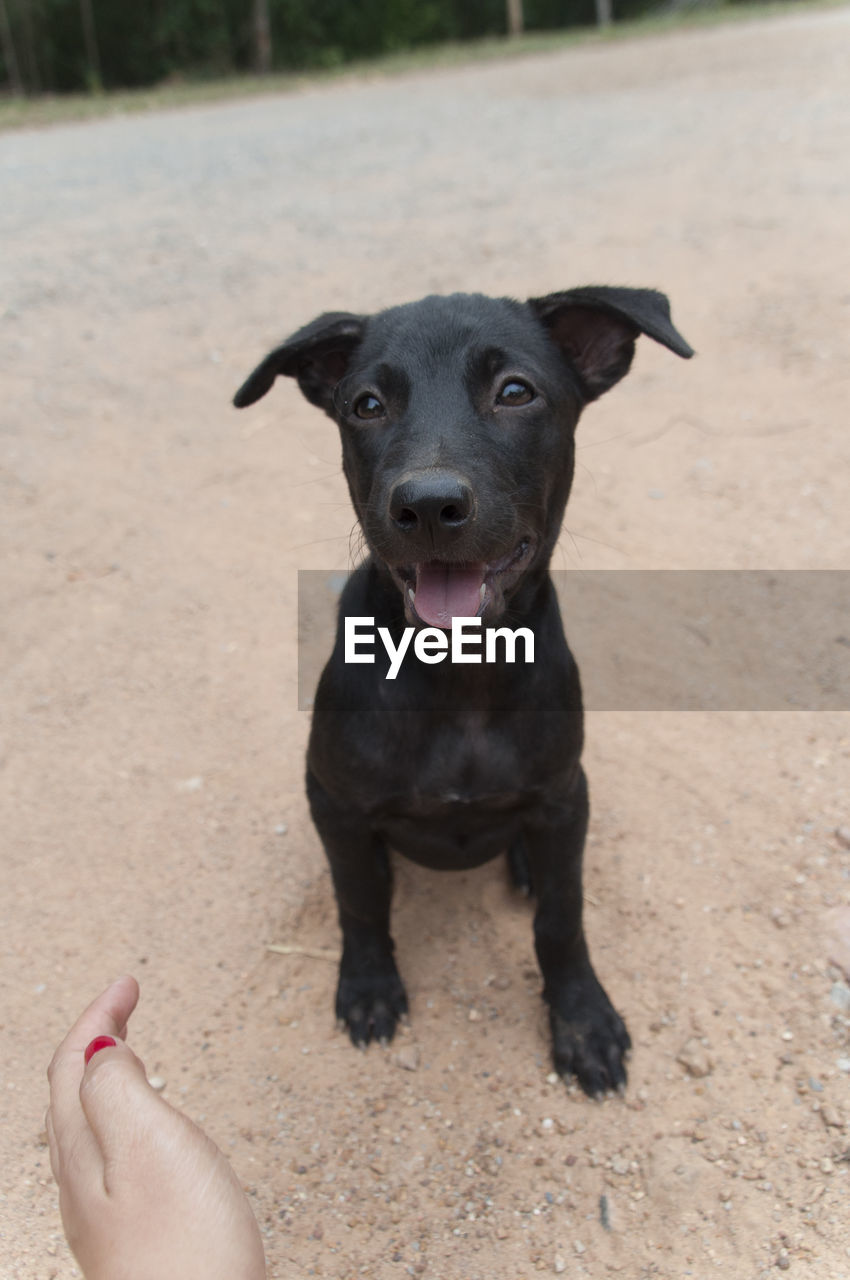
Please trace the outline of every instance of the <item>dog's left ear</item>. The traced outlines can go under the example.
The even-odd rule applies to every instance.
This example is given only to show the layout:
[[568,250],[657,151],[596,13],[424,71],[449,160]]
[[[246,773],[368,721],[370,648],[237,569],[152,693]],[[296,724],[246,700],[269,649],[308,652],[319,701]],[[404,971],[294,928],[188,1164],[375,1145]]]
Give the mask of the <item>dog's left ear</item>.
[[303,394],[310,402],[331,413],[335,388],[345,374],[353,352],[362,340],[366,324],[366,317],[345,313],[326,313],[304,327],[282,344],[270,352],[251,374],[237,392],[232,401],[237,408],[247,407],[258,400],[270,390],[277,376],[282,375],[296,378]]
[[695,353],[672,324],[669,302],[665,294],[652,290],[604,287],[579,288],[529,300],[529,304],[579,375],[585,400],[595,400],[628,373],[634,354],[636,337],[642,332],[683,358],[689,358]]

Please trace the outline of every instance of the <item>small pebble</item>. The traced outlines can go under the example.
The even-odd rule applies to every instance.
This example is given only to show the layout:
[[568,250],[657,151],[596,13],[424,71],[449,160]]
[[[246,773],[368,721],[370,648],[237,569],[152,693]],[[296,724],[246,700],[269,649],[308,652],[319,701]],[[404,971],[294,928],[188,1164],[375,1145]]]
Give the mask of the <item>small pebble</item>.
[[398,1066],[405,1070],[412,1071],[417,1071],[420,1060],[420,1055],[418,1047],[413,1044],[406,1044],[399,1049],[395,1056],[395,1061]]
[[281,823],[274,827],[275,834],[281,836],[286,834],[288,829],[287,824]]
[[151,1088],[160,1093],[166,1086],[166,1080],[160,1076],[153,1076],[149,1078],[148,1082]]
[[830,997],[833,1003],[844,1013],[850,1013],[850,986],[841,982],[837,982],[833,984],[830,993]]
[[609,1208],[607,1196],[603,1194],[599,1199],[599,1209],[600,1223],[605,1231],[611,1231],[611,1226]]
[[713,1070],[713,1061],[699,1040],[693,1037],[686,1042],[677,1055],[676,1061],[685,1068],[689,1075],[695,1078],[702,1078],[708,1076]]
[[844,1122],[842,1117],[838,1111],[833,1106],[826,1106],[821,1108],[820,1113],[822,1119],[827,1126],[842,1129],[844,1128]]
[[566,1261],[562,1255],[556,1254],[554,1259],[553,1266],[554,1271],[559,1274],[563,1273],[566,1269]]
[[840,844],[844,847],[850,849],[850,826],[842,825],[835,829],[835,835],[838,842]]

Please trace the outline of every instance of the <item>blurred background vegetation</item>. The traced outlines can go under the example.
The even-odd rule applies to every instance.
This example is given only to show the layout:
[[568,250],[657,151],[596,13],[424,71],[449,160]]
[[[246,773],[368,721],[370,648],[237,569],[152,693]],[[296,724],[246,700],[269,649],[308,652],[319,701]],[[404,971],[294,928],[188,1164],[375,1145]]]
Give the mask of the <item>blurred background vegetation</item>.
[[721,7],[736,0],[573,0],[0,0],[0,93],[19,97],[143,87],[184,78],[203,79],[249,72],[263,73],[334,68],[355,61],[441,43],[595,25],[681,9]]

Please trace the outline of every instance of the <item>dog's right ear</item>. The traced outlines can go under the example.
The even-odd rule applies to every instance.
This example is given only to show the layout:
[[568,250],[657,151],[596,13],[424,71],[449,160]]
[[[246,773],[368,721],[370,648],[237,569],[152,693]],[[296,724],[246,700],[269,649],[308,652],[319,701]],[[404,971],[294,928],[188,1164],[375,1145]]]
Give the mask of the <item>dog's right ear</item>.
[[301,329],[280,346],[271,351],[250,375],[234,396],[233,404],[238,408],[246,407],[256,402],[269,391],[278,375],[296,378],[303,394],[310,402],[330,413],[332,409],[334,390],[346,372],[353,352],[362,340],[366,324],[366,317],[345,313],[326,313]]

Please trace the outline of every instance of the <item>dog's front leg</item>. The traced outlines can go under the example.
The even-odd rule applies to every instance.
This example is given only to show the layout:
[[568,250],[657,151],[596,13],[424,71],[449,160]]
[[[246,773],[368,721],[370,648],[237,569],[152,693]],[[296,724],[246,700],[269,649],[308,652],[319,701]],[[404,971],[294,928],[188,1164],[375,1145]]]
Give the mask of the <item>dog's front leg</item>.
[[630,1035],[593,971],[583,929],[582,858],[588,818],[588,799],[585,775],[579,766],[570,792],[558,801],[547,803],[523,833],[533,889],[539,900],[534,922],[536,950],[544,981],[544,997],[549,1005],[555,1070],[562,1076],[574,1075],[585,1092],[594,1097],[626,1084],[624,1057],[630,1046]]
[[323,843],[331,869],[343,938],[343,947],[336,998],[336,1015],[348,1028],[353,1044],[364,1047],[372,1038],[385,1043],[393,1037],[398,1021],[407,1011],[407,997],[394,960],[394,946],[390,933],[392,878],[387,848],[362,815],[339,806],[308,770],[307,789],[313,819]]

